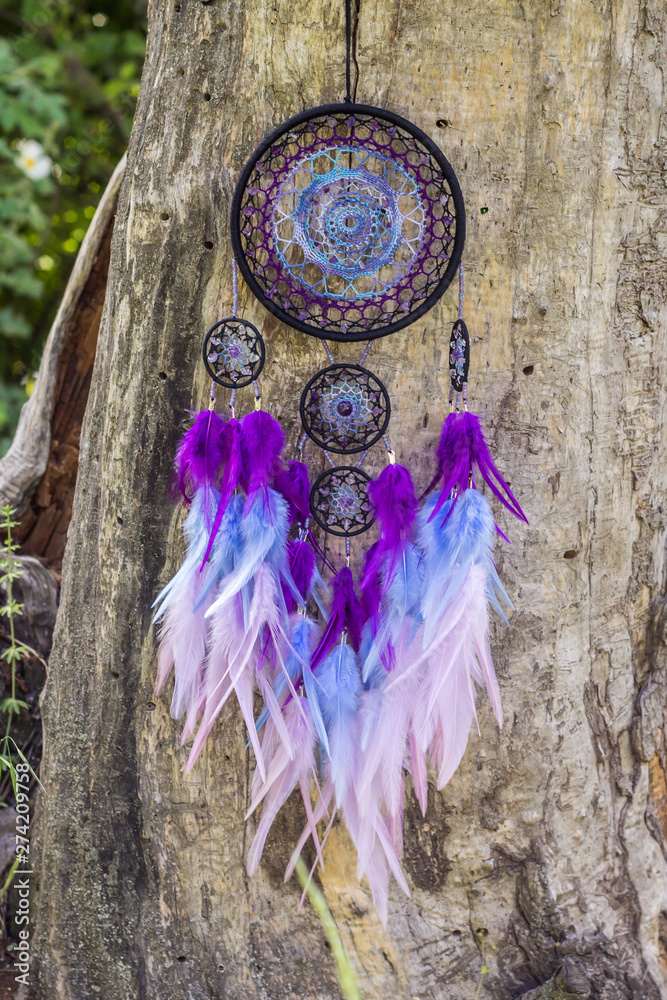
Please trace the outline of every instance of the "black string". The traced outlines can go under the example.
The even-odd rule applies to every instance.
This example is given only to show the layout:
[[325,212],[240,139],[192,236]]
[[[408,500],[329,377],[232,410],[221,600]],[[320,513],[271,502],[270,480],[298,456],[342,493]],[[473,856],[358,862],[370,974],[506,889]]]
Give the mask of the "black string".
[[346,18],[346,90],[345,103],[351,103],[351,13],[351,0],[346,0],[345,6]]

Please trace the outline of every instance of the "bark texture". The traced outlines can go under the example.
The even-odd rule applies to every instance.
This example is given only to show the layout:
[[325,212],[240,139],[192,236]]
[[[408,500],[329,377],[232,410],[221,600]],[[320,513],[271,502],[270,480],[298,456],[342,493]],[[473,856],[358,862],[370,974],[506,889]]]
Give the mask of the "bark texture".
[[[667,10],[661,0],[557,0],[523,4],[497,0],[360,0],[356,27],[357,99],[404,113],[438,141],[461,178],[469,216],[466,317],[473,336],[470,399],[531,522],[526,530],[497,516],[515,544],[498,550],[499,568],[517,607],[510,629],[496,629],[494,650],[508,722],[499,735],[485,703],[462,765],[443,795],[432,789],[427,819],[407,800],[405,862],[413,898],[393,893],[386,932],[374,915],[366,887],[357,884],[353,854],[342,825],[331,831],[322,885],[367,997],[471,1000],[483,962],[489,967],[481,995],[491,998],[588,996],[597,1000],[667,999],[667,819],[665,522],[667,518],[665,455],[667,129],[662,108],[667,51]],[[152,0],[147,61],[111,249],[109,280],[87,412],[59,618],[43,707],[45,734],[35,996],[50,1000],[329,998],[339,995],[321,930],[308,908],[297,914],[298,889],[282,885],[282,870],[301,820],[297,807],[282,811],[255,879],[244,876],[249,765],[239,713],[226,712],[193,774],[184,778],[178,726],[168,717],[168,698],[153,702],[155,649],[149,604],[181,556],[180,522],[167,497],[172,452],[187,410],[206,398],[199,343],[208,324],[231,310],[228,205],[239,168],[268,129],[302,108],[339,99],[344,91],[343,4]],[[448,324],[456,314],[453,288],[423,321],[374,345],[369,361],[392,394],[391,444],[424,486],[446,405]],[[241,289],[243,313],[259,325],[268,341],[263,400],[296,443],[300,387],[325,360],[319,344],[276,323]],[[360,348],[335,351],[353,361]]]
[[125,168],[124,156],[110,180],[79,251],[63,298],[46,342],[34,391],[22,409],[16,435],[7,453],[0,461],[0,502],[10,504],[21,514],[35,501],[20,533],[25,552],[42,557],[58,568],[62,562],[78,464],[79,435],[87,400],[106,286],[111,236],[118,195]]

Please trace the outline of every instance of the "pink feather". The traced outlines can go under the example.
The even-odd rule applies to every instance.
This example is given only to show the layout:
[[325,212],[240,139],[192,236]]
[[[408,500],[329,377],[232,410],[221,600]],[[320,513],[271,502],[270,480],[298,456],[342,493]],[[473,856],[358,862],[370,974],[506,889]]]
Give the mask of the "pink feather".
[[410,754],[411,770],[414,790],[422,812],[422,816],[426,816],[428,800],[428,784],[426,755],[419,744],[415,734],[415,728],[411,720],[409,735]]
[[[207,700],[203,718],[187,764],[187,771],[191,770],[210,732],[214,722],[233,689],[236,693],[255,753],[260,773],[264,773],[260,742],[256,729],[252,703],[261,636],[266,631],[278,646],[285,638],[277,597],[278,588],[272,568],[261,563],[254,577],[254,591],[249,610],[247,627],[243,625],[242,595],[237,594],[229,601],[222,604],[213,612],[209,661],[212,666],[212,687],[207,690]],[[269,684],[262,682],[262,691],[273,722],[289,756],[292,752],[287,731],[281,710]]]
[[402,890],[409,897],[410,891],[400,865],[400,861],[385,821],[378,813],[370,829],[370,849],[362,854],[359,849],[363,836],[368,836],[368,830],[364,830],[365,821],[361,815],[358,801],[354,787],[350,786],[344,798],[342,809],[345,824],[358,852],[358,875],[360,879],[365,874],[369,880],[375,908],[382,922],[386,925],[387,915],[388,879],[390,870]]
[[180,718],[189,707],[191,700],[198,694],[200,681],[203,676],[206,653],[207,624],[204,618],[205,607],[194,613],[192,609],[199,593],[200,585],[199,576],[195,574],[166,610],[160,632],[160,642],[155,690],[156,695],[161,694],[173,667],[175,679],[171,710],[173,718]]
[[[372,793],[372,786],[376,774],[380,775],[383,798],[389,815],[397,815],[402,808],[404,785],[403,771],[408,751],[408,733],[412,706],[416,698],[420,677],[419,672],[413,672],[408,675],[404,684],[389,685],[389,674],[385,684],[376,692],[368,692],[379,695],[379,706],[365,728],[362,739],[363,764],[357,786],[357,794],[363,809],[363,800]],[[404,672],[418,650],[415,643],[409,648],[403,639],[397,653],[398,666],[391,677],[396,678]]]
[[[314,748],[315,744],[315,731],[307,704],[299,706],[296,699],[291,701],[285,710],[285,719],[292,756],[288,754],[284,743],[275,730],[273,716],[267,723],[261,749],[266,754],[267,764],[266,776],[260,784],[253,781],[253,797],[246,819],[264,802],[261,818],[249,852],[247,867],[249,875],[253,875],[258,868],[270,828],[279,810],[284,804],[297,784],[307,789],[310,781],[315,772]],[[308,824],[317,845],[317,832],[312,818]]]
[[[190,772],[202,750],[216,720],[233,689],[237,688],[237,694],[246,723],[251,733],[255,729],[252,711],[252,650],[248,651],[245,641],[242,600],[240,595],[236,595],[233,599],[219,609],[211,618],[210,646],[206,674],[206,699],[202,719],[186,765],[186,773]],[[260,771],[264,768],[258,739],[254,747]],[[250,684],[250,710],[248,718],[248,680]],[[240,667],[234,669],[238,657]]]
[[[327,816],[330,805],[334,795],[334,787],[332,781],[327,781],[321,791],[315,807],[312,812],[312,821],[309,819],[293,852],[285,872],[284,881],[287,882],[292,875],[305,845],[312,834],[312,824],[320,822]],[[333,821],[333,814],[330,818],[330,827]],[[322,846],[325,842],[323,837]]]
[[[433,764],[439,769],[438,788],[444,787],[456,770],[464,753],[475,712],[475,682],[485,685],[500,726],[502,721],[499,693],[488,644],[489,623],[486,590],[487,575],[483,566],[474,563],[461,590],[442,616],[432,641],[416,662],[424,661],[425,665],[414,708],[413,725],[421,752],[429,748]],[[390,687],[401,678],[389,682]]]

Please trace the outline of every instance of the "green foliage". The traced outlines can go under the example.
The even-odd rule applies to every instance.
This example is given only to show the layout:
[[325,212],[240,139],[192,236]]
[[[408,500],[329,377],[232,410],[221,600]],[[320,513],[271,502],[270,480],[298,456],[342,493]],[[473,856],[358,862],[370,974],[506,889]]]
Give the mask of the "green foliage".
[[[5,636],[9,641],[9,646],[1,653],[0,658],[10,665],[11,673],[11,694],[0,703],[0,712],[7,716],[5,735],[0,741],[0,771],[9,771],[14,794],[16,795],[16,760],[17,756],[27,766],[35,778],[37,777],[23,752],[11,735],[12,720],[23,710],[28,710],[29,706],[26,702],[17,698],[16,672],[17,666],[23,658],[32,656],[44,662],[41,656],[30,646],[17,640],[15,632],[15,618],[23,614],[23,606],[14,599],[14,583],[22,576],[22,567],[20,561],[15,554],[19,546],[12,537],[12,529],[20,523],[15,520],[15,512],[10,505],[0,508],[0,530],[6,535],[3,547],[0,551],[0,583],[7,595],[5,606],[0,606],[0,615],[6,619],[9,632]],[[1,801],[0,806],[7,804]]]
[[16,667],[21,658],[30,653],[27,647],[17,641],[15,633],[15,618],[23,613],[23,606],[14,600],[13,591],[14,582],[22,575],[21,563],[15,555],[18,545],[12,540],[12,529],[19,523],[14,520],[14,510],[9,506],[5,506],[0,511],[1,518],[0,527],[6,534],[5,544],[0,554],[0,585],[5,588],[7,595],[6,605],[0,607],[0,615],[7,619],[9,631],[9,647],[2,652],[0,658],[6,661],[11,666],[11,695],[0,704],[0,712],[7,715],[7,726],[4,741],[5,746],[10,737],[12,718],[29,705],[16,697]]
[[480,955],[483,963],[480,969],[478,981],[474,1000],[479,1000],[484,981],[484,977],[490,973],[490,969],[485,960],[485,956],[489,947],[493,952],[497,952],[497,947],[487,941],[488,933],[487,929],[477,929],[475,933],[475,937],[480,951]]
[[38,365],[41,348],[65,286],[74,259],[108,179],[126,147],[135,106],[145,47],[145,3],[137,0],[99,0],[85,3],[72,0],[0,0],[0,455],[10,443],[21,404],[31,390],[31,375]]

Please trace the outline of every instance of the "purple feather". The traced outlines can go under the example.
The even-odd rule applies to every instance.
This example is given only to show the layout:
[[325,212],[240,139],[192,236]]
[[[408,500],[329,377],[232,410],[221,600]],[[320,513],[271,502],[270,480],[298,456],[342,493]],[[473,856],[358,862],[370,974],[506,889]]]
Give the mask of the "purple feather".
[[378,615],[382,594],[382,589],[377,560],[375,556],[379,543],[375,542],[365,553],[363,570],[360,587],[361,603],[366,621],[370,621],[372,626],[373,634],[375,634],[378,624]]
[[344,629],[347,631],[350,642],[355,651],[358,651],[361,639],[361,632],[364,622],[364,611],[355,591],[352,573],[349,567],[343,567],[337,574],[332,583],[333,594],[330,611],[330,617],[320,642],[313,655],[312,666],[313,671],[339,639]]
[[[315,566],[315,556],[308,542],[297,539],[289,542],[287,550],[289,569],[293,580],[299,593],[307,600]],[[282,588],[288,613],[292,613],[297,610],[297,603],[293,591],[283,583]]]
[[380,536],[367,561],[362,581],[362,591],[366,589],[373,577],[382,571],[384,586],[388,585],[397,560],[402,552],[404,543],[411,535],[417,512],[418,502],[410,472],[404,465],[394,464],[386,467],[377,479],[373,480],[368,487],[369,496],[380,524]]
[[223,466],[220,487],[219,499],[205,554],[201,566],[202,570],[208,559],[223,517],[234,489],[238,486],[241,475],[242,466],[241,457],[241,426],[237,418],[232,418],[224,426],[220,436],[221,448],[221,458]]
[[486,441],[478,418],[470,412],[459,413],[451,412],[446,419],[437,451],[438,469],[436,480],[442,476],[442,485],[440,496],[431,516],[435,516],[449,497],[455,486],[459,494],[474,484],[473,475],[477,472],[493,493],[510,512],[527,523],[527,519],[509,486],[496,467]]
[[284,434],[281,426],[267,411],[257,410],[246,415],[241,422],[241,454],[242,466],[241,481],[247,495],[246,511],[255,495],[262,489],[266,491],[269,480],[277,471],[281,452],[284,444]]
[[406,538],[415,521],[418,503],[411,475],[405,466],[398,464],[390,464],[381,472],[380,476],[369,484],[368,491],[382,530],[382,543],[385,550],[396,548],[401,540]]
[[308,541],[316,555],[333,575],[336,572],[335,567],[317,540],[311,529],[308,529]]
[[281,493],[288,503],[291,522],[303,521],[310,516],[309,500],[311,487],[307,465],[301,461],[291,460],[287,464],[287,468],[281,467],[276,474],[274,482],[274,488]]
[[426,489],[420,498],[422,501],[436,488],[444,473],[448,458],[456,449],[457,432],[455,430],[458,425],[458,420],[459,414],[450,412],[443,423],[440,440],[436,450],[436,473]]
[[190,504],[197,489],[202,486],[217,486],[219,471],[224,458],[224,446],[223,441],[225,422],[213,409],[197,413],[193,424],[184,435],[177,448],[175,462],[180,492],[186,504]]

